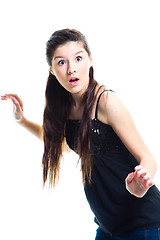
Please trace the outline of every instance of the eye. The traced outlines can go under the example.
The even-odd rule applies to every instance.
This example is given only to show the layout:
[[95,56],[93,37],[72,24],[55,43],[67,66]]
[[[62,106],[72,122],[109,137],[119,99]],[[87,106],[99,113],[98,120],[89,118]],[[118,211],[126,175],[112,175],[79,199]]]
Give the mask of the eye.
[[77,60],[78,62],[82,60],[82,57],[81,56],[77,56],[76,58],[76,62]]
[[64,60],[60,60],[58,63],[58,65],[64,65],[65,63],[65,61]]

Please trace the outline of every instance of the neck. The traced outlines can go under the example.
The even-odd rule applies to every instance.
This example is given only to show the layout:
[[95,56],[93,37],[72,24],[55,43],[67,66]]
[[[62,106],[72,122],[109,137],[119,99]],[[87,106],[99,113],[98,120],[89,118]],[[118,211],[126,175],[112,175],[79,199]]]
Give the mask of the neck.
[[85,94],[81,95],[77,93],[78,94],[71,94],[73,99],[73,106],[77,108],[79,108],[81,106],[82,102],[82,100],[84,95]]
[[84,88],[79,91],[80,92],[75,93],[71,93],[73,100],[73,106],[77,108],[81,107],[82,102],[83,98],[84,95],[88,87],[88,83],[87,85],[83,87]]

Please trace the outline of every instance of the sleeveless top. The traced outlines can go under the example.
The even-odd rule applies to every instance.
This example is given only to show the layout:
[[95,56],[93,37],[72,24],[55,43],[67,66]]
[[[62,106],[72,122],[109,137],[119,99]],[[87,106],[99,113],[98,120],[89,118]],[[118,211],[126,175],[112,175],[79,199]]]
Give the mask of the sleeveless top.
[[[98,97],[94,119],[92,119],[92,131],[91,135],[92,139],[93,156],[92,175],[92,181],[90,185],[87,180],[84,189],[89,205],[95,216],[95,221],[103,231],[113,233],[123,233],[134,230],[153,228],[156,227],[160,227],[160,193],[156,185],[152,186],[142,198],[138,198],[129,193],[126,189],[125,184],[125,179],[129,173],[133,172],[135,166],[139,165],[138,161],[135,158],[128,150],[114,131],[111,126],[103,123],[97,119],[98,105],[100,97],[104,90]],[[76,152],[77,152],[77,141],[78,131],[80,124],[80,120],[74,120],[68,119],[66,123],[66,141],[70,148]],[[110,91],[109,89],[104,91]]]

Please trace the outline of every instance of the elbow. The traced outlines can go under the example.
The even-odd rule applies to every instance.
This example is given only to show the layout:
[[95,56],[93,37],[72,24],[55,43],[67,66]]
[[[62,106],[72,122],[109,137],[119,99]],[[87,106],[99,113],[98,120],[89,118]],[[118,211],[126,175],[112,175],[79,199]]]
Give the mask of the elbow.
[[152,177],[152,179],[157,171],[158,166],[157,162],[155,158],[152,154],[148,154],[146,155],[140,160],[140,164],[143,168],[147,169],[147,170],[151,175]]

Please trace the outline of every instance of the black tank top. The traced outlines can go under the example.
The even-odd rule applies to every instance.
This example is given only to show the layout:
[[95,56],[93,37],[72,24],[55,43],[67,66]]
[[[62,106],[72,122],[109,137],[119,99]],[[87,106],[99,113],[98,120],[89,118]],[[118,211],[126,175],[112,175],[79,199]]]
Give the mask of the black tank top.
[[[92,143],[93,151],[92,182],[90,185],[87,180],[87,178],[84,190],[91,209],[95,216],[95,221],[103,231],[113,233],[122,233],[134,230],[160,227],[160,193],[158,189],[155,185],[150,188],[143,198],[138,198],[129,193],[126,189],[125,184],[125,179],[129,173],[134,171],[134,167],[139,164],[132,154],[127,149],[114,131],[111,126],[103,123],[97,119],[98,105],[100,97],[103,91],[98,98],[95,114],[95,118],[92,121]],[[72,120],[68,119],[66,123],[66,139],[67,143],[71,149],[77,152],[77,143],[78,131],[80,124],[80,120]]]

